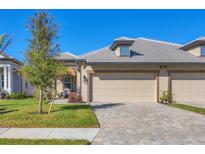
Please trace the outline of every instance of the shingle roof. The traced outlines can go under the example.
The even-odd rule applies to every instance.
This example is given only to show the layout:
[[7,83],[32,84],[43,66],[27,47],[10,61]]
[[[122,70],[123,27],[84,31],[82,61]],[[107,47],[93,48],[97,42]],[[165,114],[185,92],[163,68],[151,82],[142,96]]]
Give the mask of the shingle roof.
[[56,59],[63,60],[72,60],[77,59],[79,58],[75,55],[69,52],[63,52],[65,53],[61,53],[58,57],[57,55]]
[[131,46],[130,48],[131,52],[131,56],[129,57],[121,57],[117,56],[113,50],[111,50],[109,46],[101,49],[96,50],[80,56],[78,57],[80,58],[87,59],[85,60],[89,63],[102,62],[122,63],[120,62],[133,63],[205,63],[205,58],[199,57],[197,57],[185,51],[180,49],[181,45],[173,43],[165,42],[142,38],[137,38]]
[[9,55],[2,51],[0,51],[0,56],[1,54],[0,60],[3,61],[12,61],[18,64],[23,65],[23,63],[17,59],[13,57],[9,56]]

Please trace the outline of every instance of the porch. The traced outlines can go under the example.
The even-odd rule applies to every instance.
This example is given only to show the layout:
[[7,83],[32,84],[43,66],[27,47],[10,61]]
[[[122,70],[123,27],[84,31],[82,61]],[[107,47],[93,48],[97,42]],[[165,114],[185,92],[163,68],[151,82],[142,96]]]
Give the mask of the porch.
[[58,98],[62,98],[63,97],[63,93],[65,93],[65,91],[76,92],[79,96],[80,92],[78,86],[77,80],[79,77],[79,73],[77,68],[73,67],[68,67],[68,70],[66,75],[61,76],[56,80],[55,84],[57,95]]

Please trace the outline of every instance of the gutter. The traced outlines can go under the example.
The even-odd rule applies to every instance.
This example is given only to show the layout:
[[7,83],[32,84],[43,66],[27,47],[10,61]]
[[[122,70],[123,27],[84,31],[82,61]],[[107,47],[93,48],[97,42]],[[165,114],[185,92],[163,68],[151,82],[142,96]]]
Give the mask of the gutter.
[[128,64],[133,65],[140,64],[138,65],[147,64],[151,64],[149,65],[154,64],[164,64],[162,65],[171,64],[205,64],[205,62],[86,62],[86,64],[95,65],[103,65],[101,64],[105,65],[109,65],[112,64],[117,65]]

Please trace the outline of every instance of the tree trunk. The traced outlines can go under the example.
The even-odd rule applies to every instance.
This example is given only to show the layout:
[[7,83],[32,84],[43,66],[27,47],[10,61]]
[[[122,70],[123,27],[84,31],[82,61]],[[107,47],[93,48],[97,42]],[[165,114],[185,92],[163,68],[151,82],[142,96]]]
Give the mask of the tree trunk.
[[39,104],[38,113],[42,113],[42,108],[43,94],[43,88],[41,86],[40,91],[39,100]]
[[56,94],[57,93],[56,90],[56,78],[54,81],[54,86],[52,96],[52,100],[50,104],[49,110],[48,111],[48,115],[50,113],[55,100]]

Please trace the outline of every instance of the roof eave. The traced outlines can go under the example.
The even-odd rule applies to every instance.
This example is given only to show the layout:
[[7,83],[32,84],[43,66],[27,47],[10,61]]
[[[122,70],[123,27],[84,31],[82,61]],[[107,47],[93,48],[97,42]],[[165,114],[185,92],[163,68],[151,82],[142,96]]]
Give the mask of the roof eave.
[[11,61],[15,63],[20,65],[24,65],[22,62],[16,59],[12,58],[0,58],[1,61]]
[[135,64],[135,65],[138,64],[164,64],[162,65],[171,64],[205,64],[205,60],[204,62],[86,62],[86,64],[95,65],[103,65],[101,64],[105,65],[116,64],[116,65],[127,64],[132,64],[130,65]]
[[114,41],[110,47],[111,50],[114,50],[117,46],[122,45],[132,45],[134,42],[134,40],[118,40]]
[[179,49],[185,50],[188,50],[196,47],[205,45],[205,41],[203,40],[197,40],[195,41],[185,45]]

